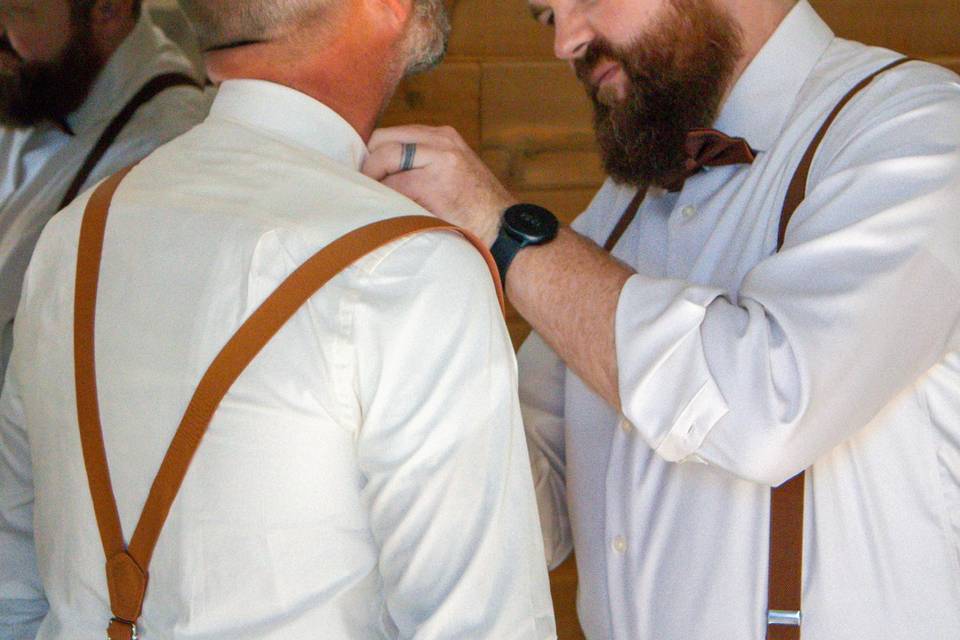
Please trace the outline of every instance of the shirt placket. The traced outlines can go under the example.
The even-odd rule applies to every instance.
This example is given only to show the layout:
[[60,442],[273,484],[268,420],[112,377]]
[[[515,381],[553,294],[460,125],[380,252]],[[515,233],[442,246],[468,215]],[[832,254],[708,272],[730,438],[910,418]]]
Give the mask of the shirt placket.
[[608,616],[612,639],[637,640],[630,635],[630,621],[633,616],[629,614],[628,603],[631,599],[628,567],[634,564],[628,560],[631,549],[628,527],[623,511],[628,506],[626,497],[622,492],[623,482],[621,472],[629,463],[627,459],[629,448],[626,443],[631,436],[632,427],[625,417],[620,416],[613,437],[609,462],[605,480],[606,495],[605,510],[605,559],[608,601]]

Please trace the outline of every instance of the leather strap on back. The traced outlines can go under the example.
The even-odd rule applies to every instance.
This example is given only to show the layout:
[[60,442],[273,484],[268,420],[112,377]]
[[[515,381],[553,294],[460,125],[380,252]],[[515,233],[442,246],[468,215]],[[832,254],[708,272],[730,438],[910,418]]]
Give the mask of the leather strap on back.
[[329,244],[298,268],[252,313],[216,357],[203,376],[183,416],[152,485],[129,547],[125,545],[107,463],[97,398],[94,339],[96,298],[107,215],[114,193],[130,168],[110,177],[95,190],[85,210],[80,234],[76,279],[74,345],[77,406],[82,448],[96,518],[107,562],[106,573],[113,617],[107,630],[110,640],[134,640],[137,634],[136,623],[141,614],[148,581],[147,570],[162,527],[197,448],[219,404],[240,374],[274,335],[299,308],[333,276],[368,253],[402,237],[426,231],[446,230],[459,232],[475,246],[485,258],[503,311],[504,300],[495,264],[487,248],[470,233],[430,216],[408,216],[384,220],[362,227]]
[[[768,590],[768,640],[800,640],[801,610],[803,529],[805,473],[801,473],[771,491],[770,532]],[[809,173],[815,156],[830,127],[847,104],[879,75],[911,60],[905,57],[889,64],[868,76],[847,93],[829,115],[812,140],[795,173],[788,188],[779,223],[777,249],[778,253],[785,242],[786,230],[792,216],[806,196]]]
[[127,125],[139,108],[151,100],[161,92],[169,88],[181,86],[191,86],[202,89],[196,80],[187,75],[178,73],[169,73],[155,77],[140,89],[106,127],[95,145],[88,155],[69,186],[60,203],[58,210],[65,208],[77,195],[109,148],[123,129]]

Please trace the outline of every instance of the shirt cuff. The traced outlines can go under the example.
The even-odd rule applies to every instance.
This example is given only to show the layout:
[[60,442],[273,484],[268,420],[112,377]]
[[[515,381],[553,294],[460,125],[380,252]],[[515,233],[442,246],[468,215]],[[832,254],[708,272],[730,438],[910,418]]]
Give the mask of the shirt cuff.
[[703,349],[700,329],[709,304],[723,293],[719,288],[694,286],[679,280],[653,279],[634,274],[625,284],[618,302],[615,329],[621,403],[624,415],[657,453],[665,459],[673,462],[691,459],[715,424],[727,413],[729,409],[709,369]]

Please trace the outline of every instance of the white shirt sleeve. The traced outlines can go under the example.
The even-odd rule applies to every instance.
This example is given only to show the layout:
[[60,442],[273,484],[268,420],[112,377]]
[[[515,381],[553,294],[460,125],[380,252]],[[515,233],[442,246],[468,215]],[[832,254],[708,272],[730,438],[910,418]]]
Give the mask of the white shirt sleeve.
[[773,485],[784,482],[871,421],[895,395],[933,366],[956,337],[955,319],[960,311],[960,275],[956,255],[960,242],[960,98],[944,84],[938,91],[903,91],[879,106],[867,100],[852,104],[831,131],[847,129],[826,139],[814,164],[807,197],[791,221],[783,250],[760,263],[745,277],[736,300],[720,289],[638,276],[631,277],[622,292],[615,320],[623,412],[653,448],[668,461],[702,460],[750,480]]
[[458,236],[427,234],[408,240],[382,260],[371,272],[356,301],[353,325],[357,360],[359,401],[363,416],[358,438],[358,460],[365,484],[362,494],[369,510],[373,534],[380,548],[380,569],[387,606],[400,638],[436,639],[443,638],[553,638],[555,630],[532,483],[516,392],[516,364],[488,269],[477,252]]
[[24,418],[18,382],[11,365],[0,399],[0,551],[0,637],[12,640],[33,640],[47,611],[47,605],[40,579],[33,534],[33,516],[34,490],[29,440],[24,429]]
[[544,341],[540,335],[533,332],[523,344],[518,354],[519,394],[544,543],[547,563],[550,569],[557,567],[572,552],[573,544],[567,504],[565,477],[564,404],[565,367],[561,359]]

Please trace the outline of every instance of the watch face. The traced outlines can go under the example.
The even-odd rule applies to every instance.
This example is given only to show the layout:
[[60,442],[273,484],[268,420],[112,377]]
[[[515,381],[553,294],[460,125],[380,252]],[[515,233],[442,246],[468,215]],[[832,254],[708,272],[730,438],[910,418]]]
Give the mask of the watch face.
[[508,208],[504,215],[504,225],[523,242],[527,244],[540,244],[551,240],[556,236],[558,228],[557,218],[547,209],[531,204],[519,204]]

